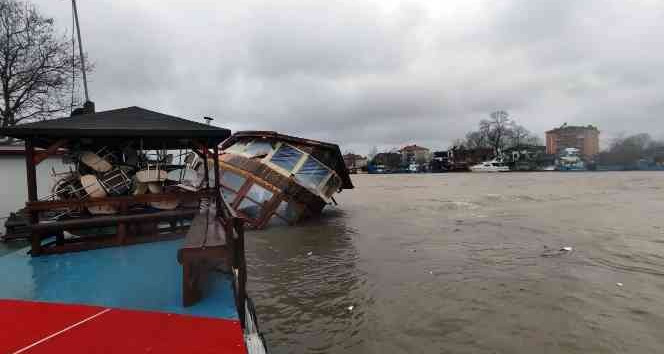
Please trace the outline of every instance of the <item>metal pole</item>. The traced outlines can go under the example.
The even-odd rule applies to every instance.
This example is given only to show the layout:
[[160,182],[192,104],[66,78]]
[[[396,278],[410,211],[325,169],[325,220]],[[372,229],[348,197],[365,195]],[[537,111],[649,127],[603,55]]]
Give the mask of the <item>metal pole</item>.
[[87,81],[85,65],[85,59],[83,54],[83,50],[79,23],[77,10],[76,1],[72,0],[72,4],[76,26],[78,41],[82,72],[84,86],[85,98],[87,103],[89,100]]

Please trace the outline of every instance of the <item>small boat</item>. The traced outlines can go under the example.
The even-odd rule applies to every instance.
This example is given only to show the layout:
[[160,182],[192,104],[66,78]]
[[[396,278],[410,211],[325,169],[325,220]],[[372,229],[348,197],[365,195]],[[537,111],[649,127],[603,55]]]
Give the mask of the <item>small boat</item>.
[[559,158],[558,160],[557,169],[560,171],[587,171],[586,166],[580,155],[580,150],[576,148],[566,148]]
[[494,159],[489,161],[482,162],[482,163],[471,166],[470,169],[473,172],[506,172],[510,171],[509,167],[500,159]]

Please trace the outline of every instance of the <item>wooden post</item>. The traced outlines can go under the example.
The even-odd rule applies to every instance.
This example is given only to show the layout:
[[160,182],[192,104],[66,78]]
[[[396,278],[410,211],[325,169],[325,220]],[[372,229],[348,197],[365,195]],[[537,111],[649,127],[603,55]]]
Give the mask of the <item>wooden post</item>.
[[[32,138],[27,138],[25,141],[26,174],[28,198],[28,202],[33,202],[37,201],[37,188],[34,146]],[[38,256],[41,251],[41,233],[33,230],[32,229],[30,234],[31,246],[31,256]],[[31,211],[27,209],[30,227],[39,222],[38,212]]]
[[[126,222],[119,222],[117,226],[116,239],[116,244],[119,245],[124,245],[126,242],[127,235],[128,231],[128,226]],[[128,202],[124,202],[120,204],[120,211],[121,215],[125,215],[127,214],[128,206]]]
[[206,186],[209,190],[210,187],[209,178],[209,173],[208,158],[209,152],[208,143],[206,142],[204,146],[204,164],[205,182]]
[[55,233],[56,237],[56,244],[57,246],[61,246],[64,245],[64,240],[65,242],[64,235],[64,231],[62,230],[60,230]]
[[222,199],[220,188],[220,182],[219,159],[219,150],[218,145],[215,145],[213,149],[214,176],[215,180],[214,187],[215,187],[215,191],[214,195],[216,196],[215,201],[216,199],[216,210],[220,210],[222,206],[221,205],[221,197]]
[[247,278],[246,267],[244,231],[244,219],[236,217],[232,217],[228,221],[231,226],[231,230],[235,232],[236,236],[234,251],[234,255],[236,266],[238,270],[238,309],[238,313],[242,328],[244,328],[246,323],[246,313],[245,309],[246,295],[246,286]]

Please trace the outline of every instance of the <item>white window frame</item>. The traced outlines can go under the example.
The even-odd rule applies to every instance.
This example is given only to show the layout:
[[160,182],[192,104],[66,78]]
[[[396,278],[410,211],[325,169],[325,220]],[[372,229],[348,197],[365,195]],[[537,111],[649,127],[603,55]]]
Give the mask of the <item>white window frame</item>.
[[[332,176],[337,176],[340,180],[340,178],[336,172],[310,154],[290,144],[282,142],[278,142],[276,146],[261,162],[289,177],[293,176],[294,177],[300,170],[308,158],[312,158],[319,164],[325,168],[328,172],[327,176],[314,188],[319,195],[322,195],[326,198],[324,191],[325,184],[327,183]],[[285,145],[300,152],[302,155],[291,171],[289,171],[275,164],[270,161],[274,154],[282,145]]]

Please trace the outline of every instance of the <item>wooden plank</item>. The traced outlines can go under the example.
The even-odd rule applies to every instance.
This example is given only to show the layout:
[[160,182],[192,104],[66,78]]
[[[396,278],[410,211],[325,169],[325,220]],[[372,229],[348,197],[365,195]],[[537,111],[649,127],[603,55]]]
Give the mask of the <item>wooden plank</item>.
[[193,219],[184,241],[182,248],[198,248],[203,247],[207,231],[207,218],[206,213],[197,213]]
[[220,247],[226,246],[226,232],[224,226],[216,215],[216,213],[209,213],[207,219],[208,225],[205,244],[205,247]]
[[45,151],[41,151],[36,154],[33,158],[34,164],[37,165],[47,158],[51,155],[55,154],[58,150],[61,147],[66,144],[67,144],[68,140],[66,139],[60,139],[47,148]]
[[145,194],[134,196],[117,196],[101,198],[92,198],[84,200],[43,201],[31,201],[26,204],[26,208],[32,211],[47,211],[55,209],[62,209],[66,208],[75,209],[80,209],[92,206],[109,205],[116,206],[120,206],[124,203],[131,205],[134,204],[141,204],[150,202],[154,202],[178,200],[184,202],[197,200],[203,197],[208,197],[214,194],[214,190],[203,190],[196,192],[185,192],[154,194]]
[[35,153],[32,139],[26,139],[25,142],[26,172],[27,181],[28,201],[32,202],[37,201],[37,190],[36,169],[34,161],[34,157]]
[[100,216],[82,219],[81,218],[47,223],[36,224],[31,226],[33,231],[43,231],[69,229],[77,229],[89,227],[112,225],[123,222],[128,223],[132,223],[153,220],[164,220],[175,219],[194,216],[199,211],[196,209],[179,209],[181,210],[163,211],[145,214],[145,213],[129,215],[120,215]]
[[[69,239],[61,246],[47,247],[42,247],[40,255],[59,254],[63,253],[84,251],[96,249],[114,247],[118,246],[115,235],[108,235],[110,236],[99,237],[85,237],[73,240]],[[132,237],[126,239],[123,245],[129,245],[172,240],[182,238],[182,234],[176,233],[168,233],[166,234],[162,234],[146,236]]]
[[[37,191],[36,168],[34,162],[34,154],[35,152],[32,138],[25,139],[25,148],[26,170],[28,198],[29,203],[37,201]],[[41,247],[41,234],[31,229],[30,239],[31,243],[31,255],[39,255]],[[39,221],[39,215],[35,212],[27,210],[29,223],[31,225],[37,224]]]

